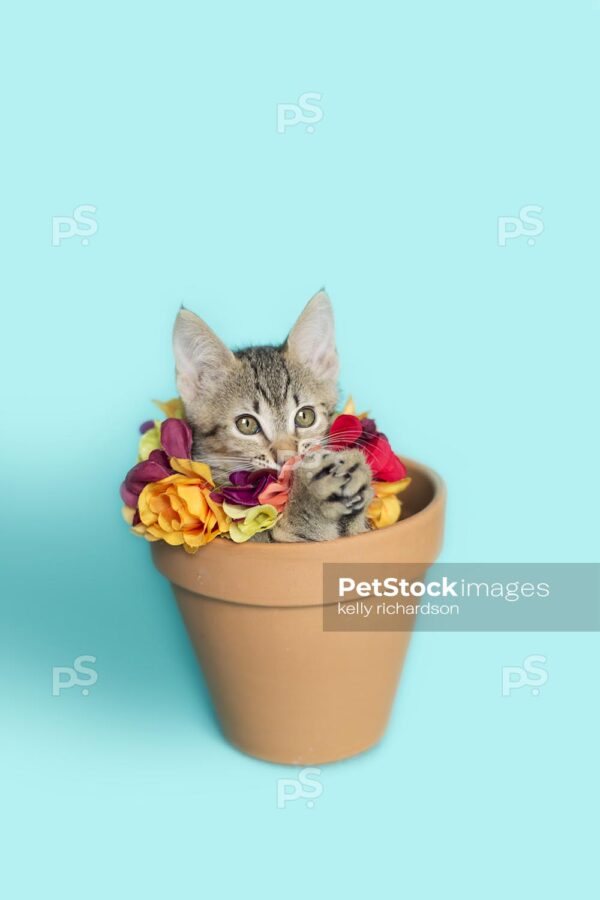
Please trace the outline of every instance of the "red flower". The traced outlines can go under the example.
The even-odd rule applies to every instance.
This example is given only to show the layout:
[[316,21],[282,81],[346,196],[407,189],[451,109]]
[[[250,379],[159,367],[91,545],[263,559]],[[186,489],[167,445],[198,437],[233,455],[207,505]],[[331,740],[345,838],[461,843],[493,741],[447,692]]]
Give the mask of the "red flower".
[[337,416],[330,428],[330,436],[336,440],[330,442],[331,447],[335,445],[335,449],[340,449],[344,447],[353,445],[361,436],[363,432],[363,423],[357,416],[345,414],[342,414]]
[[352,415],[343,414],[336,417],[330,428],[330,436],[329,447],[338,450],[347,447],[356,447],[363,452],[372,471],[374,479],[378,481],[394,482],[406,478],[406,469],[404,465],[394,453],[386,436],[382,433],[378,432],[374,421],[368,418],[362,419]]

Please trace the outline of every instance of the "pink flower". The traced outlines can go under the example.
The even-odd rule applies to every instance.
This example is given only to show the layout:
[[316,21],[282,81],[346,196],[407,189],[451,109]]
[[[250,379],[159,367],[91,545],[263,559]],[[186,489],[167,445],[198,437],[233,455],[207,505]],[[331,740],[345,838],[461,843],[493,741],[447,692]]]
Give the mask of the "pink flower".
[[300,461],[301,457],[297,456],[288,459],[282,467],[277,480],[269,483],[262,491],[258,497],[260,504],[269,504],[273,506],[281,513],[289,498],[289,494],[291,487],[291,481],[294,467]]

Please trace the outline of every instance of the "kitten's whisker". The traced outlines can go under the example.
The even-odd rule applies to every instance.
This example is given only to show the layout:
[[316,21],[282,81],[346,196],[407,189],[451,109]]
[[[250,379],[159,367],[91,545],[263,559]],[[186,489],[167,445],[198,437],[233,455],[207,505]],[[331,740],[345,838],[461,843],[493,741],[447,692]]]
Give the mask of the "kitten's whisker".
[[350,431],[348,432],[340,432],[333,435],[328,435],[320,439],[319,443],[338,443],[347,441],[351,441],[351,444],[368,443],[370,438],[361,436],[355,438],[355,432]]
[[232,467],[232,470],[251,470],[256,467],[250,462],[245,462],[239,458],[209,457],[202,457],[194,460],[195,462],[199,462],[215,468],[228,468]]
[[356,434],[355,430],[349,430],[335,432],[333,435],[329,435],[325,436],[329,438],[338,440],[348,438],[346,437],[351,437]]
[[249,464],[244,461],[237,458],[232,458],[213,456],[205,456],[201,457],[196,457],[193,461],[199,462],[203,462],[207,463],[211,462],[224,463],[230,463],[230,462],[242,464]]
[[255,457],[248,456],[232,455],[228,455],[215,453],[211,454],[212,458],[217,458],[227,460],[250,461]]
[[[368,454],[365,455],[369,462],[376,465],[384,458],[385,453],[384,449],[380,447],[369,438],[361,436],[352,441],[352,445],[347,447],[339,446],[339,439],[344,435],[341,433],[335,435],[327,436],[316,443],[314,447],[320,449],[327,450],[331,448],[341,451],[345,449],[353,449],[368,450]],[[306,452],[310,452],[310,447]]]
[[[323,444],[337,444],[342,443],[349,438],[353,438],[354,432],[350,432],[346,435],[343,433],[328,435],[321,439],[318,443]],[[366,445],[373,442],[370,437],[364,437],[361,435],[351,441],[351,446],[360,445]]]

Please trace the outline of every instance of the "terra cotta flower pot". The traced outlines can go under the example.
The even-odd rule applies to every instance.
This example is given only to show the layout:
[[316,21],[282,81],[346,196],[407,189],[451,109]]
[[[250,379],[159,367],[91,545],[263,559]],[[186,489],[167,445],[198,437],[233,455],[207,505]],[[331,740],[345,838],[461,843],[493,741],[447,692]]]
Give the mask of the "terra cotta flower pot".
[[408,474],[414,479],[403,497],[403,515],[397,525],[328,542],[302,543],[234,543],[219,538],[192,555],[161,542],[151,544],[157,569],[171,581],[173,590],[210,691],[224,733],[232,743],[247,754],[273,762],[304,765],[331,762],[362,752],[377,742],[384,734],[410,637],[410,631],[324,631],[323,626],[323,563],[390,563],[414,565],[414,578],[421,578],[438,555],[442,540],[446,488],[437,474],[418,463],[407,461]]

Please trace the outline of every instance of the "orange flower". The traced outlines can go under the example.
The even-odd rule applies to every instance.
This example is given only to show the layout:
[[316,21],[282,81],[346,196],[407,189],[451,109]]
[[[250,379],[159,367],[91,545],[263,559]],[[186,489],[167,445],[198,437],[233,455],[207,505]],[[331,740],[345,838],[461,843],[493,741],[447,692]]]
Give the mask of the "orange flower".
[[208,543],[220,534],[228,532],[231,520],[224,512],[222,506],[209,497],[214,487],[209,467],[202,463],[171,458],[170,463],[176,473],[159,481],[147,484],[139,495],[138,506],[140,523],[133,526],[133,530],[150,541],[163,540],[173,546],[181,545],[189,552],[195,552],[199,547]]
[[372,482],[372,487],[376,495],[368,507],[367,516],[372,527],[376,529],[386,527],[398,521],[401,515],[402,505],[397,495],[406,489],[411,484],[411,478],[407,477],[395,482]]

